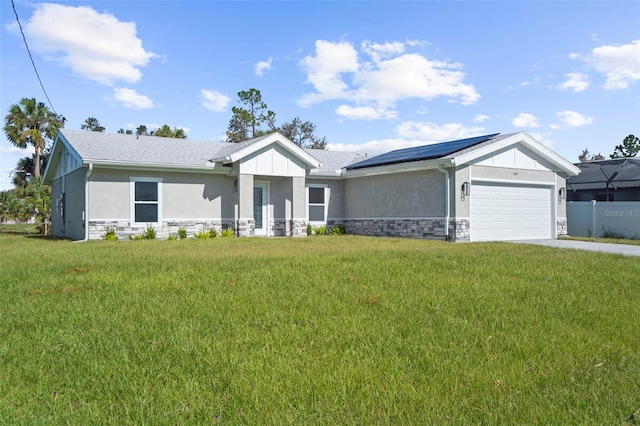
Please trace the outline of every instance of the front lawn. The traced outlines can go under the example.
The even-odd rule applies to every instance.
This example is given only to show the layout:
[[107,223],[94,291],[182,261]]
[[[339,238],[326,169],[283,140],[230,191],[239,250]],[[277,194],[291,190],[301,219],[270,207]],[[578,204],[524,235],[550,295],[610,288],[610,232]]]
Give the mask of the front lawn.
[[621,424],[640,420],[640,264],[637,258],[528,245],[493,243],[455,244],[431,241],[345,236],[298,238],[101,242],[77,243],[2,232],[0,240],[0,424],[310,424]]

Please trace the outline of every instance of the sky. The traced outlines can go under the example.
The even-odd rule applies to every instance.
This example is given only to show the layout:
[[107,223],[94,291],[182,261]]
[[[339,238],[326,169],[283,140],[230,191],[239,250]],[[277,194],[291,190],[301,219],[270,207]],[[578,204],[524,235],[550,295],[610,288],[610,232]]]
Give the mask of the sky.
[[[280,125],[296,117],[316,124],[316,135],[326,137],[329,149],[374,155],[396,149],[494,133],[526,132],[573,163],[584,149],[608,157],[629,133],[640,137],[640,2],[636,1],[296,1],[135,1],[131,0],[42,2],[17,0],[1,0],[0,5],[0,110],[5,117],[11,105],[26,97],[40,100],[67,119],[65,128],[78,129],[87,118],[96,117],[109,133],[143,124],[152,129],[164,124],[185,129],[189,139],[223,141],[233,106],[240,106],[237,92],[256,88]],[[0,139],[0,190],[11,188],[10,175],[19,158],[34,152],[15,148],[2,132]],[[49,100],[45,96],[22,38],[13,7],[17,13],[34,62]]]

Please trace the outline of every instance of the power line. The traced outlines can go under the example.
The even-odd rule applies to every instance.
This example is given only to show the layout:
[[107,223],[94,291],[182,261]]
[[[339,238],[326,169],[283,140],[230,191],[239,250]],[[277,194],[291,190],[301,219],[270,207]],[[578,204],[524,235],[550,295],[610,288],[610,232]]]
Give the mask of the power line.
[[59,117],[59,115],[55,109],[46,91],[37,69],[33,58],[30,50],[20,21],[15,7],[14,0],[11,0],[11,2],[16,19],[24,42],[27,51],[32,64],[36,75],[41,87],[48,102],[51,108],[55,114]]

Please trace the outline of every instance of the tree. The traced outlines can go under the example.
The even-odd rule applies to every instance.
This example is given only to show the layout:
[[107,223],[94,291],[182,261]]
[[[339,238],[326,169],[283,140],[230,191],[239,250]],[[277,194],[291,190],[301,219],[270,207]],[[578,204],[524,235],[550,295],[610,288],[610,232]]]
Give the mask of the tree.
[[614,159],[617,158],[634,157],[640,153],[640,139],[632,134],[630,134],[624,139],[622,144],[616,146],[614,151],[610,158]]
[[19,220],[20,209],[21,201],[16,195],[13,190],[8,190],[4,191],[0,191],[0,222],[6,222],[10,221]]
[[88,117],[85,121],[81,126],[81,130],[92,131],[100,132],[104,132],[105,128],[104,127],[100,125],[100,123],[98,119],[93,117]]
[[310,121],[303,122],[296,116],[291,122],[286,122],[278,128],[279,132],[297,145],[303,148],[326,149],[326,137],[319,138],[314,134],[316,126]]
[[4,131],[9,141],[19,148],[25,148],[30,145],[34,147],[36,158],[34,170],[34,175],[36,178],[40,177],[40,157],[46,149],[46,139],[51,140],[55,138],[58,130],[64,126],[65,118],[54,114],[43,102],[37,102],[35,98],[24,98],[17,104],[10,105],[9,112],[5,117]]
[[125,130],[122,128],[121,128],[116,132],[119,134],[133,134],[133,131],[131,130]]
[[227,142],[232,142],[237,143],[249,139],[261,136],[276,130],[275,123],[275,113],[269,110],[267,105],[262,100],[261,92],[255,88],[251,88],[247,91],[242,91],[238,92],[239,101],[245,107],[232,107],[232,111],[233,115],[229,122],[227,133]]
[[178,138],[182,138],[186,140],[187,136],[183,129],[174,127],[173,129],[166,124],[165,124],[154,131],[153,134],[155,136],[161,137]]
[[150,131],[148,130],[146,125],[139,125],[136,130],[136,134],[138,135],[142,135],[149,136],[153,135],[153,131]]
[[605,158],[601,153],[595,154],[590,156],[589,153],[588,149],[585,148],[582,153],[582,154],[578,156],[579,161],[582,163],[590,161],[595,161],[604,160]]

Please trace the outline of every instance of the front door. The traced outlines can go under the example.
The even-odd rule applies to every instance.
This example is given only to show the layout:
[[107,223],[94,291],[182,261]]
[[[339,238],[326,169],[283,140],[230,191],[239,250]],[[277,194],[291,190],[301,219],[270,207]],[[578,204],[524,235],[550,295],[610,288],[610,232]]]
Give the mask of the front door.
[[268,222],[267,208],[268,200],[267,183],[254,183],[253,211],[255,224],[255,235],[262,236],[267,236]]

